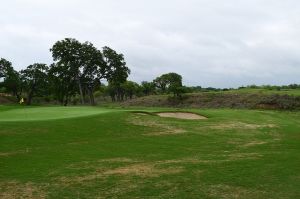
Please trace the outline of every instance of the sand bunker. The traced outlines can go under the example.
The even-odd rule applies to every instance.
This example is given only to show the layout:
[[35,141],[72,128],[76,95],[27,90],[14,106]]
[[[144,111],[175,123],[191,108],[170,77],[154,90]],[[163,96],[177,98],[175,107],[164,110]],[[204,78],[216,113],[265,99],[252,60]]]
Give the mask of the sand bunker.
[[157,113],[158,116],[162,117],[175,118],[179,119],[194,120],[198,120],[207,119],[206,117],[198,115],[199,114],[184,112],[164,112],[162,113]]

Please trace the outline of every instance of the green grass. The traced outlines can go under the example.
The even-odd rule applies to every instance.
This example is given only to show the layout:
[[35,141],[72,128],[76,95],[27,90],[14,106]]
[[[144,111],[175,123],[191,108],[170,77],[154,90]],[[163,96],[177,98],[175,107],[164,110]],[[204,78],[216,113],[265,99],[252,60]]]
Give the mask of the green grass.
[[4,107],[0,107],[0,113],[4,111],[6,111],[0,115],[0,122],[3,121],[32,121],[45,120],[60,119],[69,118],[82,117],[92,115],[101,114],[114,111],[116,110],[111,110],[107,109],[90,107],[32,107],[20,106],[16,108],[2,106]]
[[[200,110],[192,109],[185,110],[205,115],[209,119],[192,121],[169,118],[163,118],[153,115],[144,115],[131,112],[133,110],[80,107],[72,107],[68,108],[58,107],[34,107],[25,110],[26,114],[22,112],[24,107],[0,106],[0,198],[137,198],[250,198],[300,198],[300,112],[290,112],[247,110],[213,109]],[[139,109],[151,112],[176,109],[153,109]],[[27,113],[31,113],[30,119],[26,118]],[[20,116],[13,116],[16,112]]]

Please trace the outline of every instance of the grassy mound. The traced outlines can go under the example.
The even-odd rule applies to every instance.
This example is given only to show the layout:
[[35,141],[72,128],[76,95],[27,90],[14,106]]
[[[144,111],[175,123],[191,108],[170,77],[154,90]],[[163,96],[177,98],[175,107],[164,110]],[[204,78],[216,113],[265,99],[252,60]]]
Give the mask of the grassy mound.
[[48,120],[56,119],[71,118],[80,117],[111,112],[112,110],[98,108],[90,107],[33,107],[19,106],[15,108],[13,107],[8,108],[0,107],[0,122],[3,121],[27,121]]

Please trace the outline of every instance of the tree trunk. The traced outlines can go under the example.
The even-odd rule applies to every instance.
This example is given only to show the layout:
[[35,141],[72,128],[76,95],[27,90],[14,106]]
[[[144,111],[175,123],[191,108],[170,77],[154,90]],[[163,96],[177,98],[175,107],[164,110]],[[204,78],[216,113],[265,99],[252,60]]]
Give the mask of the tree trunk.
[[33,90],[30,90],[27,97],[27,102],[26,103],[27,105],[31,105],[33,94]]
[[90,101],[91,105],[95,106],[93,105],[95,105],[95,101],[94,96],[92,91],[90,91]]
[[88,88],[89,97],[90,101],[90,105],[94,106],[95,104],[94,96],[93,93],[93,89],[92,88]]
[[62,106],[64,105],[64,94],[63,93],[59,93],[58,98],[59,101]]
[[64,102],[64,106],[67,106],[68,104],[68,95],[67,95]]
[[19,102],[21,98],[21,97],[18,92],[16,88],[12,91],[13,97],[14,95],[17,99],[17,102]]
[[78,78],[78,84],[80,93],[81,103],[83,106],[84,102],[83,94],[81,82],[79,76]]
[[17,92],[13,92],[13,97],[14,95],[17,99],[17,102],[19,102],[21,98],[19,94]]
[[115,94],[111,93],[113,94],[110,94],[112,101],[113,102],[115,102],[116,101]]

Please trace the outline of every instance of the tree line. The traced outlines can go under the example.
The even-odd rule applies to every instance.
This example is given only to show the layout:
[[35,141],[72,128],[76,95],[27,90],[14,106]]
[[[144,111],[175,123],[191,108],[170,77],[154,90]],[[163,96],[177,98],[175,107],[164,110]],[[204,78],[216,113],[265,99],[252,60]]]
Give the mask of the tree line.
[[[31,105],[34,97],[42,97],[47,101],[55,101],[66,106],[75,98],[79,98],[81,104],[87,103],[87,98],[89,104],[95,105],[95,93],[101,91],[111,97],[112,101],[120,101],[137,96],[147,95],[160,93],[172,93],[176,97],[180,97],[185,89],[182,84],[182,78],[179,74],[173,73],[164,74],[158,77],[151,82],[144,81],[140,84],[126,80],[130,74],[130,70],[125,62],[124,55],[117,52],[111,48],[106,46],[99,50],[90,42],[86,42],[82,43],[70,37],[55,43],[50,50],[54,62],[49,65],[42,63],[35,63],[20,71],[15,70],[11,62],[3,58],[0,59],[0,93],[9,93],[18,100],[24,97],[27,105]],[[102,81],[108,82],[108,85],[101,84]]]
[[116,90],[115,85],[111,84],[106,85],[108,86],[103,85],[101,90],[104,95],[108,95],[111,97],[112,101],[122,101],[127,99],[131,99],[134,97],[132,96],[138,97],[150,95],[163,94],[172,94],[174,98],[175,97],[178,98],[182,97],[182,94],[186,92],[187,88],[187,87],[183,86],[182,81],[182,76],[176,73],[168,73],[160,76],[156,78],[152,81],[142,81],[141,84],[131,81],[127,81],[125,82],[120,85],[120,90],[121,96],[118,98],[114,97],[116,96],[115,94]]

